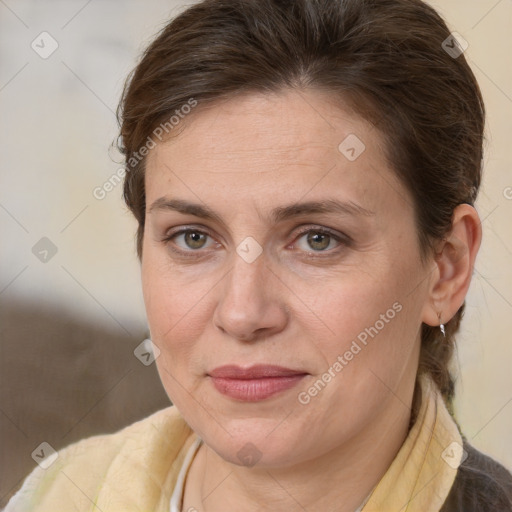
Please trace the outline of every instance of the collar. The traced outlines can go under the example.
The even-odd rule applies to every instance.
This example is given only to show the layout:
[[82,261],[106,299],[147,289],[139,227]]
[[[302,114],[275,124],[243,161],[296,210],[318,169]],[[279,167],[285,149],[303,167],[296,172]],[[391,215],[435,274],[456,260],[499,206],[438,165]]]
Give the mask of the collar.
[[424,373],[418,377],[421,393],[421,404],[414,424],[391,465],[371,494],[369,499],[361,512],[438,512],[445,501],[452,486],[463,455],[462,439],[457,426],[447,409],[440,392],[430,376]]

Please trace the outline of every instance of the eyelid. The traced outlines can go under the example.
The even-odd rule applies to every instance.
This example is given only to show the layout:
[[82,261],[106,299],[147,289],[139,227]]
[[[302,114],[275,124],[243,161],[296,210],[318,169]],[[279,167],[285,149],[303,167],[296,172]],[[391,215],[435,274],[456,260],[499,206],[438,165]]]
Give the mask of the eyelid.
[[197,232],[208,235],[213,238],[213,237],[207,227],[195,225],[184,225],[179,226],[173,231],[174,227],[168,230],[167,229],[164,235],[164,239],[169,239],[177,235],[182,234],[185,232],[192,231]]
[[331,235],[332,236],[343,241],[344,240],[347,242],[351,240],[349,236],[326,227],[312,224],[307,224],[309,225],[300,226],[297,235],[302,235],[309,232],[317,232]]

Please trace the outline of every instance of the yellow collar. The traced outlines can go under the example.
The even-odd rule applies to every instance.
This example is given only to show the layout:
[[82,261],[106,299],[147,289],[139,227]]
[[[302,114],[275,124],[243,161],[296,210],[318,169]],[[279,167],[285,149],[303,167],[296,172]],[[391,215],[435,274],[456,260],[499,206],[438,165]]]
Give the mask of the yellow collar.
[[370,496],[361,512],[438,512],[445,501],[452,486],[463,455],[462,439],[457,426],[448,411],[437,387],[431,378],[426,374],[419,377],[421,393],[421,404],[417,418],[400,450],[391,465]]

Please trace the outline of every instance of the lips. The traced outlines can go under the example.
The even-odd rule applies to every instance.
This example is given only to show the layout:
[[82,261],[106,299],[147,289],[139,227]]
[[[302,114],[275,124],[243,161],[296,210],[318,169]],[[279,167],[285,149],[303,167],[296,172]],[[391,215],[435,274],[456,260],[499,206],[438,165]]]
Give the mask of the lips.
[[226,365],[215,369],[208,374],[212,377],[217,378],[238,379],[242,380],[251,379],[256,379],[276,377],[288,377],[293,375],[306,374],[306,372],[274,365],[255,365],[248,368],[244,368],[234,365]]
[[236,400],[253,402],[263,400],[293,387],[308,374],[301,370],[297,370],[274,365],[255,365],[248,368],[244,368],[234,365],[228,365],[219,367],[208,373],[216,389],[221,393]]

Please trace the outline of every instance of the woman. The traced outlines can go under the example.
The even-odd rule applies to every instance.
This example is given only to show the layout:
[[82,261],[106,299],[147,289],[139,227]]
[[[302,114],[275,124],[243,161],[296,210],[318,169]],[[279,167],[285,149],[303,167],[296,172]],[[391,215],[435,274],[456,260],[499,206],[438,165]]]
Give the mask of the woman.
[[463,437],[452,415],[454,383],[448,369],[481,239],[481,224],[474,206],[481,179],[484,108],[479,88],[457,42],[437,13],[419,0],[250,0],[238,1],[206,0],[191,7],[166,26],[146,52],[126,86],[120,108],[122,146],[126,159],[125,200],[138,221],[138,248],[146,309],[160,377],[174,405],[112,435],[91,437],[65,449],[48,469],[35,469],[5,510],[198,511],[498,511],[512,511],[512,475],[501,465],[474,449]]

